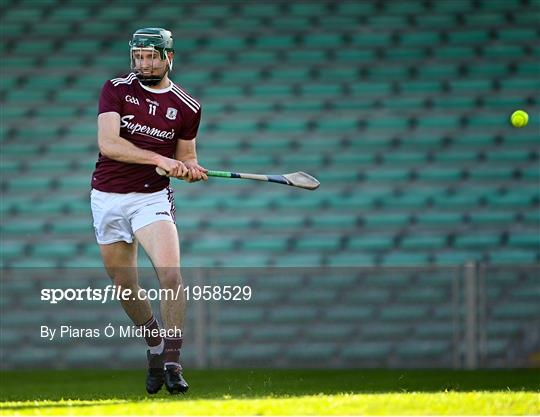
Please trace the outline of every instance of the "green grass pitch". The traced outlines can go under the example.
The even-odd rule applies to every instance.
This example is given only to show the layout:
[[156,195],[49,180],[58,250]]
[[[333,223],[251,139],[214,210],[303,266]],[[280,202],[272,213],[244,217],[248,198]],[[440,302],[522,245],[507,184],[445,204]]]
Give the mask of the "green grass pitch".
[[419,370],[190,370],[185,374],[191,386],[189,394],[177,397],[170,397],[164,388],[157,396],[148,397],[144,391],[144,371],[104,370],[33,371],[5,371],[0,374],[0,415],[171,415],[175,414],[196,415],[405,415],[529,415],[540,414],[540,378],[536,370],[457,371]]

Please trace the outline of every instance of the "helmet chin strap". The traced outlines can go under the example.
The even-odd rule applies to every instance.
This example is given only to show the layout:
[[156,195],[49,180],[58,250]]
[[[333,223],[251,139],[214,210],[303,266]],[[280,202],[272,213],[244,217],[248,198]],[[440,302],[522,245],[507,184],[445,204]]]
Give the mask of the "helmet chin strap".
[[166,70],[161,77],[153,76],[143,76],[142,72],[138,71],[136,72],[136,76],[141,83],[146,86],[153,86],[157,85],[162,81],[164,77],[167,72],[167,70]]

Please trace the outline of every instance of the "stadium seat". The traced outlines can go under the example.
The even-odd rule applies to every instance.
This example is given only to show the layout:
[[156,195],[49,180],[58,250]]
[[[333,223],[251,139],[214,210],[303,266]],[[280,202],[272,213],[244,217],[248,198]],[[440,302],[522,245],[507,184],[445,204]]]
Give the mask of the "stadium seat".
[[397,348],[397,355],[405,359],[415,359],[428,357],[433,356],[439,356],[446,355],[450,347],[450,343],[446,341],[428,341],[424,342],[418,341],[413,342],[407,342]]

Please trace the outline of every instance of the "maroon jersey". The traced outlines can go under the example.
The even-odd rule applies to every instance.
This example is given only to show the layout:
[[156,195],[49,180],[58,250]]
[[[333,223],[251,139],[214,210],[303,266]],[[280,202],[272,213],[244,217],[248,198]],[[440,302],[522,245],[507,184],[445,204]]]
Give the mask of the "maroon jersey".
[[[191,140],[196,137],[201,115],[201,105],[184,90],[174,83],[162,90],[152,90],[139,82],[133,72],[124,77],[110,80],[103,85],[100,97],[98,114],[114,111],[120,115],[120,136],[142,149],[149,150],[173,159],[178,140]],[[108,158],[100,153],[92,177],[92,187],[100,191],[120,193],[138,192],[149,193],[161,190],[169,185],[169,178],[160,176],[155,171],[155,166],[125,163]]]

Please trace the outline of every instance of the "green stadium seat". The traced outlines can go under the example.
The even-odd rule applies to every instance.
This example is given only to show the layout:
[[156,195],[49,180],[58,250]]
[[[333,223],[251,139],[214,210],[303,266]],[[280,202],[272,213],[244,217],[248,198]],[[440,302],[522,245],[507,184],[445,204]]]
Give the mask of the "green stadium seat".
[[[220,81],[226,84],[232,83],[237,84],[248,84],[257,83],[261,78],[261,70],[254,68],[250,68],[242,69],[240,68],[233,71],[224,71],[219,73]],[[207,82],[211,79],[211,75],[207,72],[196,72],[194,76],[187,74],[187,78],[183,76],[181,81],[184,83],[197,83],[201,84]],[[212,104],[211,102],[206,104]]]
[[469,180],[488,181],[498,181],[511,180],[514,174],[514,170],[512,167],[502,166],[494,166],[486,165],[488,166],[475,165],[466,171]]
[[370,267],[375,265],[375,256],[372,254],[360,253],[356,252],[349,252],[341,252],[337,254],[332,254],[328,256],[327,264],[331,267]]
[[96,101],[98,97],[98,90],[74,89],[64,89],[56,93],[56,100],[64,104],[71,103],[71,104],[80,103],[86,103]]
[[411,175],[410,170],[405,167],[401,168],[395,167],[394,168],[378,167],[376,168],[374,167],[367,170],[363,173],[366,181],[371,182],[405,182],[409,180]]
[[299,133],[303,133],[307,128],[307,121],[301,118],[280,118],[266,122],[265,127],[265,132],[269,134],[276,135],[283,133],[290,134]]
[[284,230],[286,231],[297,228],[302,227],[304,223],[304,215],[291,214],[283,217],[279,216],[274,217],[274,216],[263,217],[259,218],[258,223],[258,227],[262,230]]
[[328,8],[326,3],[291,3],[288,11],[291,15],[306,16],[319,16],[324,15],[328,12]]
[[37,90],[30,88],[28,89],[20,89],[14,90],[8,93],[8,99],[11,105],[15,105],[24,104],[28,105],[28,104],[33,102],[38,103],[47,101],[50,94],[50,92],[43,90]]
[[295,305],[299,305],[303,304],[308,305],[323,305],[331,303],[337,298],[337,291],[333,289],[329,288],[306,288],[301,291],[290,295],[290,299]]
[[[276,62],[277,60],[276,52],[267,50],[248,50],[238,55],[236,59],[236,63],[242,65],[260,65],[265,64],[269,62]],[[213,61],[212,65],[216,65]],[[205,62],[210,64],[210,61]]]
[[51,258],[55,259],[60,258],[69,258],[75,255],[78,250],[76,242],[70,241],[63,242],[61,241],[53,241],[55,242],[40,243],[34,244],[31,249],[31,256],[39,258]]
[[321,235],[319,239],[312,235],[308,237],[299,238],[295,245],[295,249],[298,251],[335,251],[339,249],[341,245],[341,239],[342,239],[340,235]]
[[368,23],[369,27],[376,29],[395,29],[404,28],[408,25],[406,16],[402,15],[391,15],[379,14],[375,14],[368,17]]
[[5,12],[3,20],[7,22],[23,22],[28,24],[42,20],[44,10],[34,6],[32,7],[21,7],[11,8]]
[[511,233],[508,240],[508,246],[513,247],[529,248],[540,250],[540,235],[536,233]]
[[526,320],[531,317],[537,316],[540,312],[540,309],[537,303],[531,302],[533,303],[518,302],[520,303],[505,303],[501,305],[498,305],[496,309],[492,313],[494,318],[499,319],[522,319]]
[[317,316],[317,310],[315,307],[307,306],[298,307],[296,306],[284,306],[281,308],[270,311],[269,317],[267,318],[267,322],[276,323],[302,323],[302,322],[315,319]]
[[397,228],[407,226],[410,220],[410,217],[408,213],[403,212],[399,212],[391,213],[382,212],[380,213],[372,213],[362,216],[364,221],[364,226],[370,228]]
[[489,79],[462,79],[460,80],[450,80],[449,85],[451,90],[456,93],[465,93],[473,91],[477,94],[480,93],[489,93],[493,87],[493,82]]
[[415,252],[393,252],[384,255],[381,261],[381,265],[388,267],[401,267],[420,266],[428,264],[430,260],[429,254],[425,253]]
[[409,119],[405,117],[393,116],[389,116],[384,118],[373,118],[367,121],[367,128],[370,129],[405,130],[409,127]]
[[495,225],[500,226],[506,224],[511,225],[515,220],[515,213],[508,211],[483,211],[479,212],[474,212],[469,214],[469,220],[472,225],[482,226],[485,225]]
[[[508,72],[508,65],[502,62],[500,63],[494,62],[484,63],[480,62],[480,63],[473,65],[467,66],[467,72],[470,77],[486,77],[490,78],[501,77],[506,76]],[[488,100],[491,96],[486,96],[484,100]]]
[[207,39],[204,46],[210,50],[218,52],[222,52],[239,50],[243,50],[247,46],[246,39],[240,36],[232,37],[234,36],[226,36],[222,37],[218,37]]
[[57,183],[58,189],[63,190],[81,190],[85,189],[90,190],[91,186],[90,184],[91,180],[89,173],[85,173],[82,175],[73,175],[59,178]]
[[68,160],[55,160],[46,158],[48,159],[43,159],[33,160],[30,165],[27,166],[27,171],[34,173],[48,173],[53,174],[62,173],[66,173],[70,171],[72,167],[72,162]]
[[485,58],[492,59],[503,58],[510,56],[518,58],[524,55],[524,50],[522,46],[514,45],[494,45],[490,46],[484,46],[482,53]]
[[242,5],[241,13],[246,16],[259,17],[270,17],[277,16],[281,14],[281,8],[280,4],[274,3],[247,3]]
[[52,223],[52,227],[51,232],[57,234],[67,234],[71,235],[93,233],[92,219],[89,217],[85,217],[83,218],[78,218],[64,219],[60,221],[56,221]]
[[11,178],[8,182],[8,187],[10,191],[18,191],[26,189],[31,189],[35,190],[42,189],[40,190],[47,189],[51,186],[52,182],[51,178],[47,176],[42,177],[38,177],[31,175],[22,176]]
[[426,46],[433,46],[438,44],[441,39],[439,33],[435,31],[416,31],[414,32],[404,33],[399,36],[399,45],[409,47]]
[[428,357],[446,356],[450,348],[450,343],[446,341],[416,341],[412,342],[406,342],[397,347],[396,354],[403,359],[422,359]]
[[434,50],[434,56],[436,59],[449,60],[462,59],[466,60],[475,58],[476,54],[473,47],[465,46],[450,45],[446,46],[442,46]]
[[351,250],[364,251],[386,251],[392,249],[394,245],[394,235],[382,235],[380,234],[372,235],[362,234],[364,235],[352,237],[348,242],[347,249]]
[[190,246],[192,253],[216,253],[226,251],[232,251],[235,245],[236,241],[235,237],[225,237],[221,236],[218,238],[208,238],[204,240],[198,240],[191,242]]
[[383,47],[391,45],[392,41],[392,37],[391,32],[375,32],[366,32],[362,33],[358,32],[351,34],[350,39],[351,45],[354,46],[364,48]]
[[493,12],[477,12],[465,16],[465,22],[468,26],[473,27],[499,27],[504,26],[505,22],[505,18],[504,14]]
[[296,326],[285,325],[281,325],[277,326],[274,325],[270,326],[264,326],[256,327],[251,330],[249,334],[251,340],[258,342],[262,342],[266,341],[270,342],[277,341],[289,341],[297,335],[298,330]]
[[463,30],[451,32],[448,33],[448,41],[450,44],[463,45],[484,45],[490,41],[490,35],[488,30],[480,29],[470,29],[466,30]]
[[478,261],[482,258],[480,254],[474,250],[466,251],[458,251],[455,250],[451,251],[442,251],[435,253],[435,257],[434,261],[435,265],[444,266],[453,266],[462,265],[468,262]]
[[[459,73],[459,65],[452,63],[440,63],[427,66],[418,66],[417,70],[419,78],[424,79],[428,78],[431,79],[436,79],[440,80],[457,77]],[[438,97],[441,99],[449,98],[451,97]],[[434,100],[435,99],[439,98],[434,96]]]
[[344,322],[353,323],[357,321],[361,322],[365,320],[369,320],[373,316],[375,312],[373,307],[361,306],[337,305],[333,308],[325,311],[325,316],[326,320],[338,322]]
[[[442,288],[435,288],[425,287],[423,288],[416,288],[402,292],[399,296],[399,300],[402,302],[411,303],[428,303],[437,305],[442,304],[448,300],[448,295],[446,290]],[[422,324],[421,327],[425,327]]]
[[410,96],[396,96],[391,98],[383,99],[383,103],[385,108],[392,110],[399,109],[397,110],[410,109],[419,109],[424,107],[426,101],[425,97],[421,96]]
[[328,98],[334,96],[341,96],[343,92],[343,88],[341,84],[332,84],[311,83],[309,84],[303,84],[300,88],[300,94],[306,97],[311,97],[322,96]]
[[109,21],[91,21],[87,22],[83,22],[79,25],[78,30],[78,34],[85,36],[96,37],[104,33],[112,33],[117,27],[117,23]]
[[312,253],[300,254],[296,253],[296,254],[285,256],[287,257],[276,257],[274,260],[273,265],[277,267],[285,267],[289,268],[298,267],[320,267],[322,260],[320,254],[316,253]]
[[416,16],[416,23],[418,27],[423,28],[433,28],[437,29],[446,28],[453,28],[456,23],[456,19],[455,15],[451,14],[437,13],[436,11],[431,14],[425,14]]
[[250,229],[253,223],[253,219],[249,217],[217,217],[215,218],[209,219],[208,226],[213,230],[235,230]]
[[251,344],[248,346],[244,346],[236,347],[233,349],[228,348],[230,351],[230,358],[240,363],[248,363],[253,362],[268,363],[279,354],[279,346],[266,344],[262,345],[255,345]]
[[425,51],[420,47],[416,48],[412,47],[395,47],[385,51],[385,59],[392,61],[417,61],[422,59],[426,57]]
[[492,250],[489,255],[491,264],[499,265],[514,264],[537,264],[539,260],[538,256],[537,251],[531,250],[502,249],[501,249],[499,250]]
[[468,235],[464,234],[464,235],[461,234],[457,236],[455,241],[454,246],[459,249],[487,249],[492,248],[498,246],[501,242],[501,237],[499,234],[489,233],[483,233],[477,232],[474,234]]
[[22,164],[18,161],[8,160],[6,161],[2,160],[2,164],[0,166],[0,173],[2,178],[6,178],[6,177],[17,173],[21,170],[21,166]]
[[336,214],[331,213],[327,214],[323,214],[310,217],[310,226],[314,228],[329,229],[345,229],[349,230],[355,228],[357,221],[357,216],[354,214],[344,214],[346,213]]
[[434,155],[435,162],[440,163],[456,164],[465,163],[475,163],[478,159],[478,154],[472,150],[465,150],[460,149],[456,150],[442,150]]
[[52,200],[44,200],[46,201],[35,202],[31,202],[27,204],[22,204],[18,205],[17,213],[22,214],[30,214],[39,213],[43,215],[49,215],[47,214],[56,215],[62,214],[64,210],[66,205],[64,201]]
[[274,252],[286,252],[288,245],[289,236],[273,236],[263,237],[261,236],[256,238],[248,238],[242,241],[241,248],[247,251]]
[[446,209],[451,208],[474,207],[480,203],[481,196],[475,192],[461,192],[463,193],[449,194],[442,194],[434,197],[434,205],[437,207],[441,207]]
[[387,164],[405,165],[406,164],[421,164],[427,161],[426,155],[422,152],[400,151],[396,151],[391,153],[384,155],[384,163]]
[[[271,23],[272,28],[278,31],[296,30],[303,29],[309,29],[310,25],[310,21],[308,17],[300,16],[285,16],[278,19],[273,19]],[[256,26],[253,27],[254,30],[260,29],[261,25],[261,22],[255,19],[250,19],[248,20],[256,22]]]
[[94,54],[101,49],[102,42],[100,40],[90,39],[77,39],[73,40],[65,41],[61,49],[61,53],[68,54],[89,55]]
[[365,2],[346,2],[342,3],[335,4],[336,8],[335,13],[348,16],[351,15],[356,15],[365,16],[369,15],[373,12],[375,12],[375,5],[371,3]]
[[33,78],[28,78],[25,84],[25,88],[32,89],[42,90],[46,91],[49,90],[53,90],[62,87],[66,82],[66,77],[61,75],[55,76],[50,76],[46,78],[40,77]]
[[487,196],[487,203],[489,207],[496,208],[507,208],[511,207],[524,208],[535,203],[539,198],[539,192],[534,190],[521,189],[523,190],[513,190],[501,195],[499,194],[495,194]]
[[532,76],[526,78],[522,76],[518,78],[513,78],[505,79],[500,81],[500,89],[503,91],[507,90],[512,92],[519,91],[527,92],[532,91],[538,91],[540,88],[540,83],[536,77]]
[[525,225],[529,225],[533,226],[540,225],[540,214],[537,210],[534,210],[530,211],[525,211],[522,215],[522,221]]
[[347,63],[360,63],[358,62],[371,63],[376,57],[375,50],[363,49],[353,49],[341,48],[335,52],[335,59],[336,64]]
[[62,21],[69,22],[82,21],[87,20],[90,16],[90,9],[85,7],[68,6],[66,7],[54,8],[48,18],[53,21]]
[[363,342],[360,344],[347,344],[342,350],[341,354],[345,360],[355,361],[368,361],[372,364],[374,360],[386,360],[391,353],[392,345],[390,342]]
[[330,327],[310,328],[306,330],[306,338],[311,341],[322,341],[337,340],[346,341],[350,336],[353,330],[353,326],[349,324],[345,324],[341,325],[335,323]]
[[9,260],[21,257],[25,255],[26,249],[26,244],[24,241],[16,240],[4,240],[3,238],[3,242],[0,248],[0,258],[3,260]]
[[334,48],[339,49],[344,43],[344,39],[342,34],[338,33],[315,33],[303,37],[302,43],[304,47],[311,48]]
[[74,118],[78,110],[75,106],[62,106],[58,105],[53,107],[44,107],[37,109],[36,115],[41,118],[48,119],[49,121],[52,119],[58,119],[62,118],[69,119]]
[[[386,81],[390,80],[403,82],[403,81],[408,79],[410,75],[409,72],[411,71],[406,67],[384,66],[378,67],[379,66],[368,69],[368,78],[375,81]],[[351,81],[355,81],[353,78]]]
[[285,354],[287,358],[295,362],[314,363],[312,362],[318,360],[327,362],[333,358],[336,347],[335,343],[323,343],[310,341],[309,343],[296,345],[289,348]]
[[413,305],[405,304],[399,305],[393,304],[380,311],[380,319],[387,321],[402,321],[419,320],[427,318],[429,309],[427,306],[419,305]]
[[43,64],[42,64],[44,69],[52,71],[60,69],[64,71],[67,68],[81,68],[85,66],[84,63],[85,57],[77,55],[72,54],[70,55],[52,55],[45,57]]
[[409,250],[435,250],[440,249],[445,247],[446,243],[446,236],[442,235],[427,234],[423,235],[419,234],[417,235],[413,235],[407,236],[401,241],[400,246],[401,248]]

